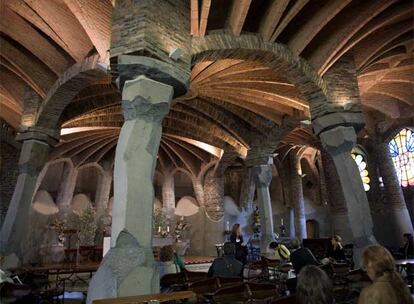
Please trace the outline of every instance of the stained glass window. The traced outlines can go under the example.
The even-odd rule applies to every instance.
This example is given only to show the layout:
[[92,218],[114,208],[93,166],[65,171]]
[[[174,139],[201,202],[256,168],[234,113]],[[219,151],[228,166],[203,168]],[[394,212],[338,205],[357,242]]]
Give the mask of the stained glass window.
[[360,173],[364,188],[365,191],[369,191],[370,187],[370,182],[369,173],[367,168],[367,164],[363,155],[358,152],[357,150],[353,150],[352,153],[352,157],[355,161],[357,165],[360,172]]
[[408,129],[402,129],[389,143],[390,152],[393,160],[400,183],[402,187],[414,186],[414,135],[412,130]]

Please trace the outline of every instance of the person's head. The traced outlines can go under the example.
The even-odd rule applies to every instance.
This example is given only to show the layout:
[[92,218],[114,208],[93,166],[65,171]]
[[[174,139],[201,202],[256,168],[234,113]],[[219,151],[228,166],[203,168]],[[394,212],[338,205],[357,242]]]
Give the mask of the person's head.
[[296,293],[300,304],[332,304],[334,300],[332,290],[332,283],[327,274],[317,266],[310,265],[302,268],[298,276],[297,286]]
[[172,261],[174,256],[174,250],[173,246],[169,245],[165,246],[164,246],[160,249],[160,253],[159,257],[161,262],[163,262]]
[[410,233],[407,233],[403,234],[403,236],[406,240],[406,242],[413,242],[413,235]]
[[371,280],[375,281],[374,280],[382,276],[385,272],[389,272],[393,271],[395,267],[394,260],[392,256],[387,249],[379,245],[372,245],[365,249],[362,256],[362,267],[367,273]]
[[232,234],[235,235],[240,235],[241,233],[240,224],[237,223],[233,225],[232,230]]
[[296,249],[300,248],[300,243],[299,239],[295,238],[291,240],[291,247],[292,249]]
[[269,244],[269,249],[275,250],[276,248],[277,250],[278,244],[279,246],[278,242],[274,241]]
[[234,243],[228,242],[226,242],[223,247],[224,255],[227,256],[235,255],[235,247]]
[[338,244],[340,245],[342,241],[342,238],[338,235],[334,235],[331,240],[331,244],[334,246],[337,246]]
[[398,298],[398,303],[409,303],[411,295],[406,285],[403,281],[400,276],[395,270],[395,266],[394,259],[389,251],[385,248],[379,245],[373,245],[366,248],[363,253],[362,258],[362,268],[364,269],[371,280],[374,281],[378,278],[384,275],[389,275],[391,284]]

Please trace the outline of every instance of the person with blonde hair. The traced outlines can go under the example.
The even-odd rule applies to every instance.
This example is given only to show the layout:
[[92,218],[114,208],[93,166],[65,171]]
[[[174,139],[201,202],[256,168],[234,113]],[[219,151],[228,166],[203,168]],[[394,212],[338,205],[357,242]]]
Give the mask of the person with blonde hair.
[[357,304],[413,304],[413,299],[412,299],[408,288],[400,276],[396,271],[393,257],[387,249],[379,245],[373,245],[366,248],[362,256],[362,267],[366,272],[372,283],[370,286],[364,288],[361,293]]

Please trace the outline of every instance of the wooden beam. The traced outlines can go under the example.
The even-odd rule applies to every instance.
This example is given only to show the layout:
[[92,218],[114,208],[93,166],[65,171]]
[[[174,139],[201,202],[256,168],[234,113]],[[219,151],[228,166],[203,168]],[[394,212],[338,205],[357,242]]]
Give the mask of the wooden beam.
[[239,36],[243,27],[250,5],[252,0],[234,0],[231,9],[230,13],[226,22],[226,27],[230,29],[233,33],[235,36]]
[[196,36],[200,35],[199,34],[199,15],[198,0],[191,0],[191,7],[190,11],[191,13],[190,17],[191,23],[191,35]]
[[326,2],[317,12],[296,30],[289,39],[288,46],[292,51],[295,55],[299,56],[300,54],[311,41],[328,22],[332,19],[346,6],[352,1],[350,0],[332,0]]
[[281,21],[277,27],[270,40],[271,42],[275,42],[275,41],[280,34],[285,28],[288,24],[299,12],[309,1],[310,0],[297,0],[293,6]]
[[211,4],[211,0],[203,0],[202,4],[200,21],[199,32],[199,36],[203,37],[205,35],[206,31],[209,13]]
[[270,41],[272,35],[276,28],[279,23],[280,19],[288,4],[290,0],[272,0],[266,12],[264,17],[261,21],[259,28],[259,32],[265,41]]

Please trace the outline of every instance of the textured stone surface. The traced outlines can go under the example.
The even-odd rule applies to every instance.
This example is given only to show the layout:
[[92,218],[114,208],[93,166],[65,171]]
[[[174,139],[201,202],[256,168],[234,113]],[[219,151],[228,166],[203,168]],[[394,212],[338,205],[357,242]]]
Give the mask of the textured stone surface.
[[0,225],[2,224],[7,212],[7,210],[11,200],[16,183],[18,175],[18,161],[19,149],[4,142],[1,142],[0,155],[1,168],[0,173]]
[[0,249],[3,254],[8,253],[15,252],[19,255],[18,249],[19,243],[23,235],[25,226],[28,220],[30,207],[33,195],[35,190],[37,177],[46,162],[49,150],[49,144],[35,140],[26,140],[23,144],[19,160],[19,174],[16,185],[10,205],[0,233]]
[[157,266],[154,262],[153,255],[151,248],[144,249],[131,234],[124,230],[119,235],[117,239],[116,244],[105,256],[98,270],[93,277],[89,285],[87,303],[90,304],[95,299],[119,297],[120,296],[129,296],[150,293],[156,293],[158,290],[159,278]]
[[224,180],[223,176],[216,176],[214,170],[210,170],[206,175],[204,183],[204,196],[205,208],[207,213],[211,219],[217,221],[222,218],[224,209],[223,210],[224,187]]
[[290,175],[291,179],[290,188],[291,201],[293,205],[294,209],[295,223],[295,233],[297,238],[301,240],[302,239],[307,238],[306,223],[305,206],[305,202],[303,192],[302,177],[298,174],[302,172],[301,166],[300,159],[297,154],[292,151],[290,160],[291,164]]
[[373,233],[373,225],[369,205],[362,183],[358,169],[355,162],[351,156],[351,151],[356,143],[356,135],[353,127],[341,127],[343,126],[321,133],[320,136],[324,149],[331,155],[338,173],[339,180],[343,191],[348,212],[349,221],[353,235],[354,247],[354,258],[358,266],[363,248],[368,245],[376,242]]

